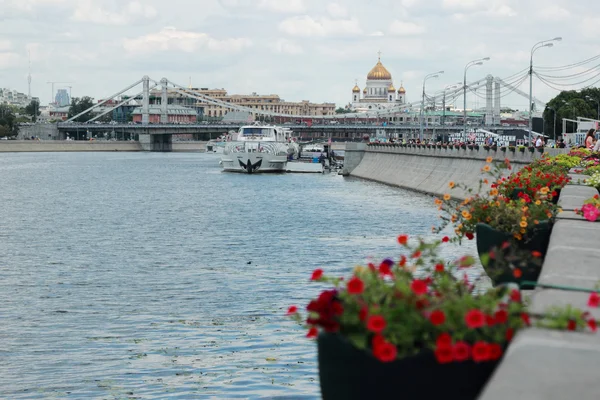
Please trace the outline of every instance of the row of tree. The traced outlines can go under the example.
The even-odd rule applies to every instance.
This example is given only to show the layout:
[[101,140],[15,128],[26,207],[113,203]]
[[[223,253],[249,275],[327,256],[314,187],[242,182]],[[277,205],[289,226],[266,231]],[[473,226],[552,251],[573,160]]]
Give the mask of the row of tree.
[[562,122],[563,118],[576,120],[579,117],[594,119],[600,119],[600,88],[587,88],[580,91],[563,91],[547,103],[543,115],[545,130],[545,134],[553,138],[562,133]]

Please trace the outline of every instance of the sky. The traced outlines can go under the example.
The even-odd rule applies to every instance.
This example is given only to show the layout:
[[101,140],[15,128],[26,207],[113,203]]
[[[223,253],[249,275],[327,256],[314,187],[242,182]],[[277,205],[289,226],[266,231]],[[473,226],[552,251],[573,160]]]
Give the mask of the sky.
[[[193,87],[224,88],[231,94],[277,94],[287,101],[333,102],[342,107],[349,102],[355,81],[364,89],[367,72],[374,66],[381,50],[381,61],[392,74],[396,88],[403,82],[409,103],[420,101],[424,75],[441,70],[445,73],[427,81],[426,92],[430,94],[463,80],[465,65],[472,60],[490,56],[490,61],[469,69],[467,81],[478,80],[490,74],[504,79],[528,68],[531,49],[536,42],[561,36],[563,40],[551,48],[542,48],[535,52],[533,69],[568,65],[600,54],[600,1],[593,0],[259,0],[0,0],[0,86],[27,93],[28,53],[31,58],[32,95],[40,98],[43,105],[49,102],[52,90],[49,81],[68,82],[55,84],[55,89],[70,86],[73,96],[88,95],[97,99],[108,97],[147,75],[156,80],[165,77],[186,87],[191,79]],[[503,90],[502,105],[526,110],[527,98]],[[534,96],[546,101],[560,93],[534,78]],[[483,91],[467,95],[468,107],[484,106]],[[600,62],[590,64],[547,75],[566,75],[580,72]],[[528,94],[530,84],[527,78],[519,88]],[[461,96],[456,105],[463,108]]]

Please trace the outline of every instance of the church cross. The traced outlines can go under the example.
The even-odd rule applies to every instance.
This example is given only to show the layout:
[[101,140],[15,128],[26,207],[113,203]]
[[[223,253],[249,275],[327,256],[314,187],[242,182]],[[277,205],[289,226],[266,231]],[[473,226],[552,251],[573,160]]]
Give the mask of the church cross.
[[378,59],[380,60],[382,52],[380,51],[378,51]]

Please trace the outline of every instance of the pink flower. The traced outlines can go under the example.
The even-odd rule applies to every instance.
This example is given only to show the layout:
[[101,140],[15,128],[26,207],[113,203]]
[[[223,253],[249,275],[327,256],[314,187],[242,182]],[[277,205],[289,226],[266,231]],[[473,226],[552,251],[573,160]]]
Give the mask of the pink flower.
[[600,212],[596,206],[592,204],[586,204],[582,207],[581,211],[583,212],[584,218],[585,218],[589,221],[593,222],[597,220],[598,216],[600,216]]

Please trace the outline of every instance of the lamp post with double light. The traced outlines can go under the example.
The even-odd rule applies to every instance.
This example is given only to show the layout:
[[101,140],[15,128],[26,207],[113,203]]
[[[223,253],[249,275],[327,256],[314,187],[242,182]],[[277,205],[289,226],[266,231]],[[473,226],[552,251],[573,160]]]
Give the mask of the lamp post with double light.
[[488,61],[490,60],[489,56],[484,58],[470,61],[471,62],[467,63],[464,69],[463,90],[463,102],[464,100],[463,107],[463,142],[466,142],[467,136],[467,120],[466,97],[467,84],[466,80],[467,72],[470,67],[482,65],[484,61]]
[[528,137],[529,142],[529,146],[531,145],[532,135],[532,114],[533,110],[532,97],[532,86],[533,64],[533,56],[535,52],[539,49],[543,47],[553,47],[553,42],[561,41],[562,39],[561,37],[557,37],[552,39],[538,42],[532,47],[530,55],[530,63],[529,74],[530,80],[529,103],[529,139]]
[[422,100],[421,107],[420,128],[420,135],[419,140],[423,142],[423,128],[424,130],[423,124],[423,120],[425,116],[424,108],[425,92],[425,84],[427,80],[431,78],[435,78],[439,77],[439,75],[444,73],[444,71],[437,71],[439,72],[429,74],[425,76],[423,81]]

